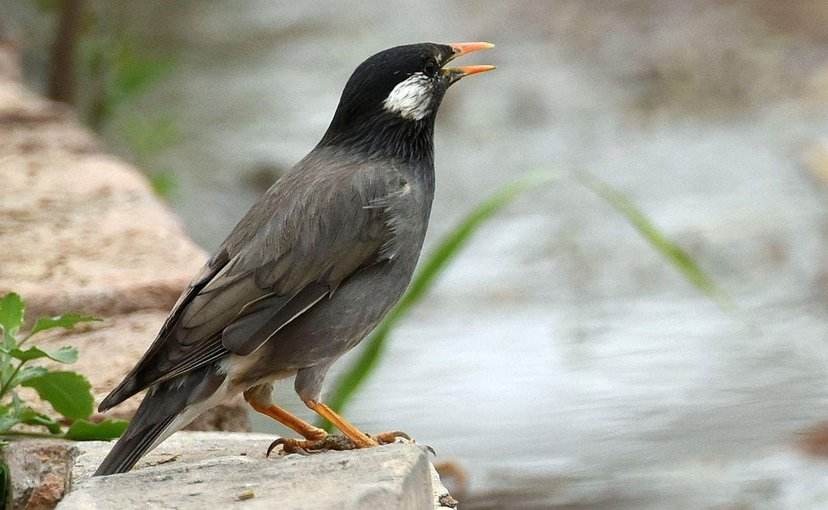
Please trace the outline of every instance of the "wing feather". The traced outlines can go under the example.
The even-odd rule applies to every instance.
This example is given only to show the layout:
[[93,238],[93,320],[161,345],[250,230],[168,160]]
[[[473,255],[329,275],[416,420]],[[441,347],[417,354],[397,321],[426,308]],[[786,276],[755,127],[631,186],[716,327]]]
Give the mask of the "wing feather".
[[361,268],[382,260],[384,248],[393,242],[383,201],[408,184],[393,168],[352,163],[345,158],[337,163],[312,157],[312,153],[296,169],[279,180],[246,215],[178,301],[151,347],[126,378],[100,405],[102,410],[113,406],[149,386],[195,369],[231,353],[247,355],[275,336],[280,329],[330,294],[342,281]]

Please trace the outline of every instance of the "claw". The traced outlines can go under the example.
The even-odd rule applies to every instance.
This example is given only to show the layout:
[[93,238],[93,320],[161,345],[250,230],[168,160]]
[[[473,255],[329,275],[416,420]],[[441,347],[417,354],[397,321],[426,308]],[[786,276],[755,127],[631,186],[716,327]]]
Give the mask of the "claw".
[[282,451],[286,454],[296,453],[307,456],[311,454],[310,447],[312,442],[285,438],[279,438],[271,443],[268,448],[266,453],[266,457],[269,457],[273,450],[280,445],[282,446]]
[[381,445],[393,443],[399,438],[402,438],[410,442],[414,442],[411,438],[407,433],[400,431],[390,431],[377,434],[374,438]]
[[[396,440],[401,438],[405,440],[405,442],[416,443],[407,433],[400,431],[391,431],[378,434],[373,438],[381,445],[390,444],[396,442]],[[423,445],[433,456],[437,457],[436,451],[429,445]]]
[[266,453],[266,457],[269,457],[273,450],[278,446],[282,445],[282,451],[286,454],[297,453],[305,456],[310,455],[314,445],[311,443],[315,443],[319,441],[307,441],[285,438],[279,438],[272,442],[269,446]]
[[284,438],[278,438],[271,443],[267,449],[266,454],[266,456],[268,459],[271,453],[277,446],[282,445],[286,442]]

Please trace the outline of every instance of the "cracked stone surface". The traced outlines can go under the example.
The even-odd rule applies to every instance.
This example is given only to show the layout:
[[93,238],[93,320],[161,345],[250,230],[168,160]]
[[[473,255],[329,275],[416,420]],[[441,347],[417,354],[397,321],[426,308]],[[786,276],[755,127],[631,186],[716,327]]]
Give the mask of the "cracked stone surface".
[[429,461],[429,455],[425,448],[414,444],[399,443],[371,449],[342,452],[327,452],[308,456],[294,455],[265,457],[264,452],[274,438],[268,435],[208,432],[179,432],[148,455],[130,473],[93,478],[89,477],[110,447],[109,443],[95,442],[77,444],[78,453],[72,472],[71,491],[58,506],[58,510],[127,509],[161,508],[198,509],[209,507],[269,508],[318,510],[388,508],[417,510],[449,507],[452,501]]

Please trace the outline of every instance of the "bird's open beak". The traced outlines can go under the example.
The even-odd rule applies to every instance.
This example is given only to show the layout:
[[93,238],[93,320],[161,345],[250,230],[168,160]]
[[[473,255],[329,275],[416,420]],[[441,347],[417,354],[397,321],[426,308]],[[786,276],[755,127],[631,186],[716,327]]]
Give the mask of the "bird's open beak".
[[[443,67],[442,71],[450,80],[452,84],[463,77],[494,70],[496,66],[490,65],[470,65],[472,66],[448,67]],[[448,45],[453,49],[454,54],[448,58],[447,63],[460,56],[477,51],[493,48],[495,45],[487,42],[472,42],[468,43],[453,43]]]

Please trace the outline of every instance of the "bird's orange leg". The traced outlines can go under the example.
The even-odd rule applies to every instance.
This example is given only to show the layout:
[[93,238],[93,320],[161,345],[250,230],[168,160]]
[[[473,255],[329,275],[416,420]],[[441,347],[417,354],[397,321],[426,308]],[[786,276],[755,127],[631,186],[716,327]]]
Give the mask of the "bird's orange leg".
[[304,402],[308,407],[331,423],[353,442],[356,448],[366,448],[380,445],[376,440],[361,431],[343,417],[338,414],[325,404],[320,402],[311,400]]
[[299,434],[308,440],[313,441],[323,440],[328,435],[326,431],[302,420],[291,413],[273,404],[269,405],[262,405],[256,401],[246,393],[245,398],[254,410],[260,413],[270,417]]

